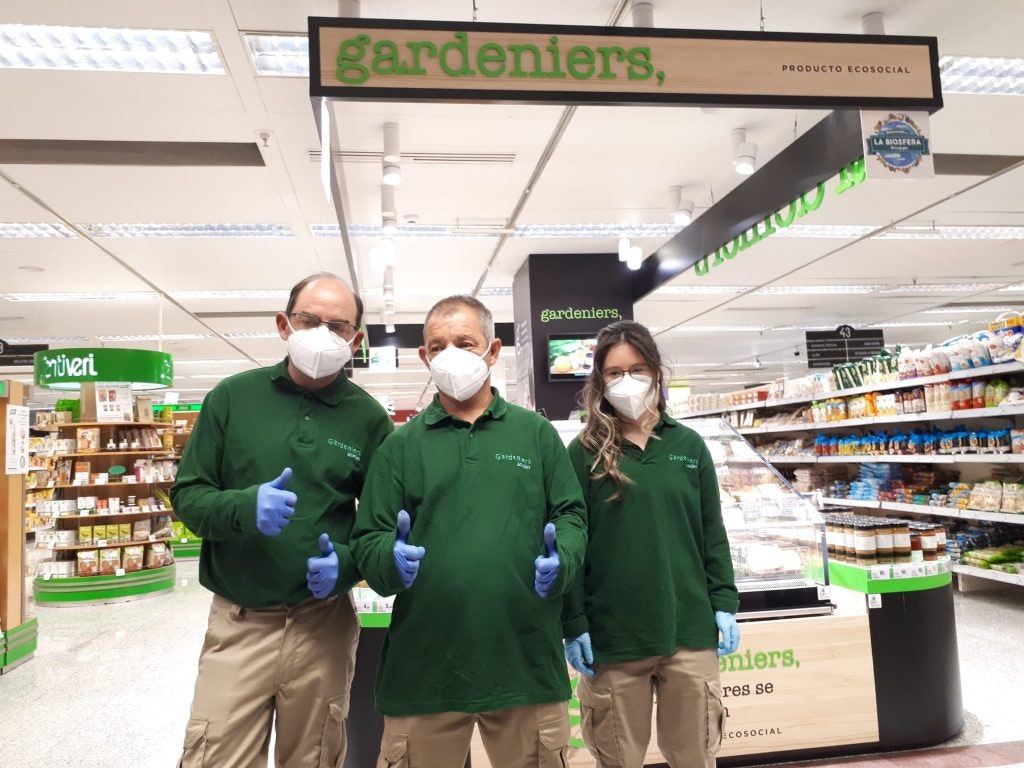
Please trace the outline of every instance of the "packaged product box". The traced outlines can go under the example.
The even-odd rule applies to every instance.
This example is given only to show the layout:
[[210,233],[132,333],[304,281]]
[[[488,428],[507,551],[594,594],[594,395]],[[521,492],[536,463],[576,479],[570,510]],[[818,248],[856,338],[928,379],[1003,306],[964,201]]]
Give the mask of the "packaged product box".
[[48,532],[52,534],[52,540],[55,546],[74,546],[78,541],[78,533],[74,530],[66,530],[62,529]]
[[145,568],[156,568],[161,567],[166,564],[167,550],[165,543],[154,543],[146,546],[145,559]]
[[78,541],[79,545],[83,545],[92,544],[94,540],[93,537],[93,526],[89,525],[84,525],[79,527],[78,532]]
[[145,520],[135,521],[133,525],[133,541],[147,541],[151,533],[151,520]]
[[132,545],[124,548],[123,561],[123,567],[126,572],[136,572],[142,569],[144,561],[144,551],[145,547],[142,545]]
[[93,427],[79,427],[76,432],[76,451],[80,453],[93,452],[100,450],[100,432],[99,428]]
[[133,532],[131,523],[120,523],[118,526],[118,543],[126,543],[132,541]]
[[150,396],[135,396],[135,421],[145,423],[151,423],[154,421],[153,408],[153,398]]
[[105,548],[100,550],[99,555],[99,575],[115,575],[117,569],[121,568],[121,553],[120,549],[114,548]]
[[121,501],[119,497],[112,497],[108,499],[108,505],[110,512],[115,513],[119,513],[121,506]]
[[157,538],[171,538],[173,534],[170,518],[168,515],[157,515],[152,518],[152,534]]
[[97,550],[85,550],[77,553],[77,576],[96,576],[98,571],[99,557]]

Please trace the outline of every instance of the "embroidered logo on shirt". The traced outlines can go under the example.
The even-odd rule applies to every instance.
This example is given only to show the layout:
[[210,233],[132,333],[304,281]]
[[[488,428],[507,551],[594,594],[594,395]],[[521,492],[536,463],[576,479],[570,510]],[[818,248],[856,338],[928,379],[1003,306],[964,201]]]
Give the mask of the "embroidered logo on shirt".
[[356,461],[361,461],[362,452],[360,448],[357,448],[339,440],[332,438],[328,438],[327,442],[331,446],[339,448],[345,451],[348,456]]
[[683,463],[688,469],[695,470],[699,468],[698,460],[687,456],[676,454],[668,454],[668,461],[675,461]]
[[495,454],[495,459],[500,462],[505,461],[514,463],[521,469],[528,470],[532,469],[532,459],[517,455],[499,454]]

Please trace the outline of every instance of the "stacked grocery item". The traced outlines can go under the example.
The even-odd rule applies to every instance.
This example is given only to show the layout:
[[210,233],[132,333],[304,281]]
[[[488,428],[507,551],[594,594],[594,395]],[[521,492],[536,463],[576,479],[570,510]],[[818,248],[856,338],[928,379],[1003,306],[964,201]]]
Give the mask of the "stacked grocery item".
[[914,522],[897,518],[860,516],[851,514],[829,513],[823,515],[826,525],[826,540],[829,558],[835,561],[859,565],[891,564],[935,561],[946,555],[947,533],[945,526],[938,523]]
[[973,550],[963,553],[961,560],[963,564],[984,569],[994,570],[1006,573],[1024,575],[1024,541],[1015,545],[1008,545],[996,548],[989,548]]
[[814,445],[815,456],[922,456],[990,454],[995,455],[1024,453],[1024,430],[1014,429],[1009,423],[992,428],[976,425],[970,427],[959,425],[950,429],[931,428],[906,431],[896,430],[891,433],[885,430],[869,431],[862,435],[850,434],[845,435],[817,433]]

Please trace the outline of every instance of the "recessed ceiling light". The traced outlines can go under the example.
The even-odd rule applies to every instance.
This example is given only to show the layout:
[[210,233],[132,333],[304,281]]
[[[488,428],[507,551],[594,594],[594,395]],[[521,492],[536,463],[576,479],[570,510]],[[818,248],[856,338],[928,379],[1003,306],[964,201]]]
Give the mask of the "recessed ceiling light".
[[196,340],[212,338],[210,334],[184,334],[149,334],[127,335],[97,335],[97,339],[104,342],[131,342],[154,341],[171,341]]
[[0,222],[0,238],[13,238],[17,239],[38,238],[72,238],[76,237],[73,231],[59,223],[34,223]]
[[1001,287],[1000,283],[927,283],[923,284],[901,284],[884,286],[879,289],[878,294],[926,293],[925,294],[937,293],[978,292],[991,291]]
[[922,327],[940,327],[965,324],[972,321],[965,319],[960,320],[940,321],[893,321],[889,322],[873,323],[866,326],[868,328],[899,328]]
[[309,76],[309,54],[308,37],[304,35],[285,35],[243,34],[245,43],[257,75],[262,76],[296,77],[301,78]]
[[754,291],[754,295],[858,295],[874,293],[881,286],[875,285],[854,285],[803,285],[781,286],[767,286]]
[[948,93],[983,95],[1024,95],[1024,59],[1018,58],[973,57],[969,56],[942,56],[939,61],[942,91]]
[[8,24],[0,24],[0,68],[64,70],[174,74],[226,74],[211,32],[198,31]]
[[89,337],[77,336],[65,336],[61,337],[6,337],[5,341],[12,344],[39,344],[62,343],[77,343],[90,341]]
[[289,290],[210,290],[208,291],[179,291],[171,292],[171,296],[178,300],[201,300],[224,299],[249,299],[286,300],[289,296]]
[[44,272],[45,268],[35,265],[19,265],[17,268],[20,270],[30,272],[37,273]]
[[925,310],[921,314],[957,314],[962,313],[995,314],[1019,311],[1020,307],[1000,305],[985,305],[968,305],[939,307]]
[[771,237],[819,239],[858,239],[879,228],[877,226],[861,225],[828,225],[794,224],[785,228],[777,229],[772,233]]
[[233,332],[221,334],[225,337],[223,338],[238,339],[264,339],[281,338],[277,332]]
[[932,226],[924,225],[918,226],[907,225],[895,227],[875,236],[874,239],[891,240],[1017,240],[1024,239],[1024,226],[956,226],[942,225]]
[[142,291],[135,292],[62,292],[10,293],[0,294],[0,297],[13,302],[65,302],[88,301],[120,301],[153,300],[159,296],[156,292]]
[[722,295],[739,294],[752,290],[754,286],[727,286],[705,285],[669,285],[660,287],[652,295],[685,295],[689,294],[696,295]]
[[173,224],[139,224],[117,223],[100,223],[98,224],[87,224],[82,227],[96,237],[113,238],[240,238],[291,237],[293,233],[290,225],[276,224],[197,224],[193,223]]
[[174,363],[175,366],[202,365],[223,365],[249,363],[252,362],[244,358],[218,359],[199,359],[183,360],[175,358]]

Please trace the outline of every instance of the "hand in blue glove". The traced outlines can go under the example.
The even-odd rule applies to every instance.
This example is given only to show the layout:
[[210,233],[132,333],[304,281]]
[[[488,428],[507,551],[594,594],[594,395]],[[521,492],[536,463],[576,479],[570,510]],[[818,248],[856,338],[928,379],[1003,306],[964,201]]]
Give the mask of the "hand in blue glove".
[[295,493],[286,489],[292,477],[292,468],[285,468],[279,477],[270,482],[259,485],[257,497],[256,520],[257,529],[263,534],[269,536],[277,536],[289,522],[295,511],[297,497]]
[[421,561],[425,553],[425,548],[420,546],[412,546],[407,544],[408,536],[410,529],[410,517],[407,511],[401,510],[398,514],[395,542],[393,550],[394,561],[404,587],[407,588],[411,587],[417,576]]
[[307,559],[307,586],[314,596],[319,599],[324,599],[332,594],[337,584],[339,572],[339,560],[328,534],[323,532],[319,538],[320,557],[312,557]]
[[545,556],[538,556],[535,561],[535,590],[541,598],[545,598],[552,585],[557,578],[559,571],[560,563],[556,545],[556,531],[554,523],[549,523],[545,526],[543,534],[545,549]]
[[594,670],[589,665],[593,665],[593,652],[589,632],[585,632],[576,638],[568,638],[564,640],[565,656],[567,661],[571,667],[587,677],[594,677]]
[[721,634],[721,639],[718,644],[717,655],[722,656],[735,653],[738,647],[740,639],[740,631],[735,616],[730,613],[722,611],[716,611],[714,615],[717,626]]

